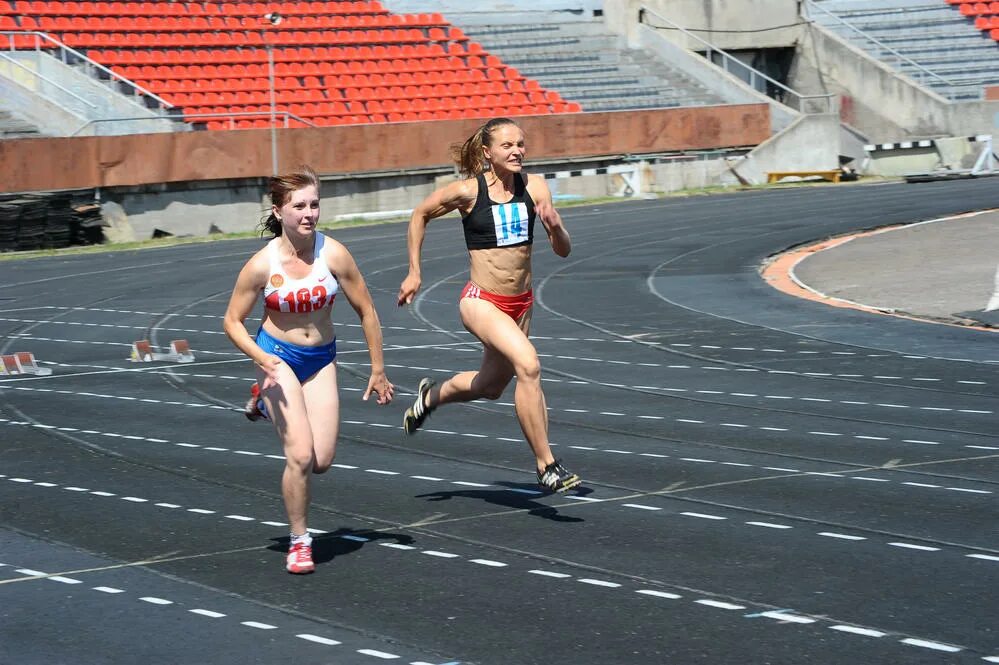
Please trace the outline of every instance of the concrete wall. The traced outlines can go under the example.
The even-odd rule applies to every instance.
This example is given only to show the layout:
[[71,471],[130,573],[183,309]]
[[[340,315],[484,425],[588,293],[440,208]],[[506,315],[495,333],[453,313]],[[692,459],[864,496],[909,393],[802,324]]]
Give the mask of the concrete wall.
[[629,45],[635,48],[646,49],[688,77],[700,83],[715,94],[733,104],[752,103],[762,103],[770,106],[771,128],[774,132],[780,131],[791,124],[800,115],[795,111],[757,91],[733,73],[728,73],[710,63],[704,58],[676,43],[660,31],[640,24],[630,31]]
[[34,75],[38,68],[32,63],[23,63],[30,71],[10,62],[0,58],[0,103],[4,109],[15,113],[39,129],[41,133],[54,136],[63,135],[84,124],[86,119],[43,95],[42,88],[43,82]]
[[831,170],[838,169],[840,126],[838,114],[810,114],[802,116],[786,129],[755,148],[743,159],[732,165],[734,170],[747,184],[760,184],[767,183],[767,172],[807,170]]
[[[136,185],[267,176],[271,173],[271,130],[185,132],[108,137],[38,138],[0,141],[0,191],[13,192]],[[758,145],[771,135],[769,110],[766,104],[738,105],[522,117],[517,118],[527,137],[529,159],[563,160],[604,155],[644,154]],[[449,165],[449,146],[474,133],[483,120],[464,120],[373,124],[319,128],[281,129],[276,132],[280,171],[306,162],[323,174],[355,174],[368,172],[403,171]]]
[[841,115],[844,122],[861,130],[873,142],[899,140],[907,138],[938,135],[948,133],[948,101],[930,90],[899,74],[886,65],[869,57],[865,52],[818,26],[810,25],[803,33],[789,81],[792,88],[809,92],[832,92],[841,95]]
[[[796,0],[607,0],[604,7],[605,22],[617,33],[632,37],[636,29],[639,9],[645,6],[719,48],[727,50],[793,46],[797,36],[797,24],[801,23]],[[659,30],[665,37],[690,50],[703,50],[703,46],[673,29]],[[654,26],[662,23],[651,17],[650,21]]]
[[[17,112],[41,128],[46,135],[69,136],[91,119],[148,117],[149,121],[124,122],[87,127],[85,134],[91,135],[98,131],[121,133],[130,133],[173,130],[174,122],[156,119],[157,115],[137,102],[87,75],[83,71],[67,65],[49,54],[32,51],[15,51],[4,53],[39,75],[34,77],[26,70],[0,58],[0,78],[5,91],[17,102]],[[9,105],[5,94],[5,107]]]

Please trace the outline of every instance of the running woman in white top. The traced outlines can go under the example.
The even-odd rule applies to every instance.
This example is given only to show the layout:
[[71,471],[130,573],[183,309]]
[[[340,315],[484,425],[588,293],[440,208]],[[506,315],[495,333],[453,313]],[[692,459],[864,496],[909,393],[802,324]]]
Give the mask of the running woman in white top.
[[[292,534],[285,568],[292,573],[314,572],[307,518],[310,474],[327,472],[334,458],[339,426],[339,401],[336,370],[336,341],[331,315],[335,297],[342,292],[359,317],[371,359],[371,373],[363,399],[374,393],[380,406],[392,401],[394,387],[385,376],[380,323],[366,284],[352,256],[342,244],[317,231],[320,213],[318,176],[308,167],[302,167],[299,171],[270,179],[271,213],[262,226],[275,237],[245,264],[237,279],[224,317],[224,330],[236,347],[255,361],[260,396],[283,444],[286,461],[282,479],[282,492]],[[246,328],[245,321],[262,295],[264,299],[264,318],[255,337]]]

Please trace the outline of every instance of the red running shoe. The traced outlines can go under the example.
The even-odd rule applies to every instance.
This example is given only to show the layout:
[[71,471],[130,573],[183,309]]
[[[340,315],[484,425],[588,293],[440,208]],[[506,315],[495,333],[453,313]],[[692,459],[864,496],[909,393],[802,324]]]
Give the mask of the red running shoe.
[[260,397],[260,389],[258,383],[254,382],[251,386],[250,393],[252,395],[244,407],[244,415],[251,421],[262,419],[268,420],[269,418],[263,401]]
[[295,574],[306,574],[314,572],[315,568],[312,558],[312,550],[311,546],[300,543],[296,543],[289,549],[286,566],[288,572]]

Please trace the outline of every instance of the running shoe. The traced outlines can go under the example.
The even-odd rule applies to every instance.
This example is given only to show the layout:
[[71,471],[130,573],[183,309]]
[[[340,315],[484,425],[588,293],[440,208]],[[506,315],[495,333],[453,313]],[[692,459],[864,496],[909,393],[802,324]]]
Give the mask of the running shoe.
[[543,487],[554,492],[562,493],[579,485],[582,482],[579,476],[569,471],[562,465],[561,461],[557,459],[546,466],[544,470],[537,472],[538,483]]
[[409,435],[414,434],[436,407],[431,407],[425,406],[425,398],[436,383],[428,378],[422,378],[419,384],[417,393],[417,397],[413,405],[405,412],[403,424],[405,432]]
[[312,558],[312,547],[303,543],[296,543],[290,547],[287,557],[286,567],[288,572],[295,574],[306,574],[314,572],[315,568]]
[[251,396],[244,408],[244,415],[251,421],[256,421],[260,419],[269,419],[263,400],[260,397],[260,389],[258,383],[254,382],[250,388]]

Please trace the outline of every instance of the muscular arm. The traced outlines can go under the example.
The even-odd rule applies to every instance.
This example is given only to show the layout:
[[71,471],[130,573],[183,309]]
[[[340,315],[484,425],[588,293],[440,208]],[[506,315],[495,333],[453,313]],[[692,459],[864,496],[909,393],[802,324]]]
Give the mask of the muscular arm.
[[251,258],[244,266],[240,272],[232,293],[224,316],[223,327],[226,334],[236,347],[258,364],[264,365],[269,356],[254,342],[245,325],[245,320],[251,314],[266,280],[266,264],[262,263],[259,254]]
[[571,240],[559,214],[554,207],[551,193],[543,177],[539,176],[529,176],[528,187],[532,199],[535,203],[535,210],[547,233],[554,252],[561,257],[567,257],[571,251]]
[[421,273],[420,262],[422,246],[427,226],[432,219],[439,217],[459,208],[467,208],[474,204],[477,192],[475,180],[460,180],[435,191],[414,209],[409,224],[407,234],[407,246],[409,261],[409,271],[400,288],[397,300],[399,306],[410,304],[421,286]]
[[336,242],[329,258],[329,267],[336,277],[342,291],[359,318],[368,349],[371,362],[371,374],[368,387],[362,397],[365,401],[372,392],[376,392],[378,404],[386,404],[392,400],[394,387],[388,380],[385,373],[383,350],[383,340],[379,317],[364,279],[352,256],[344,246]]

